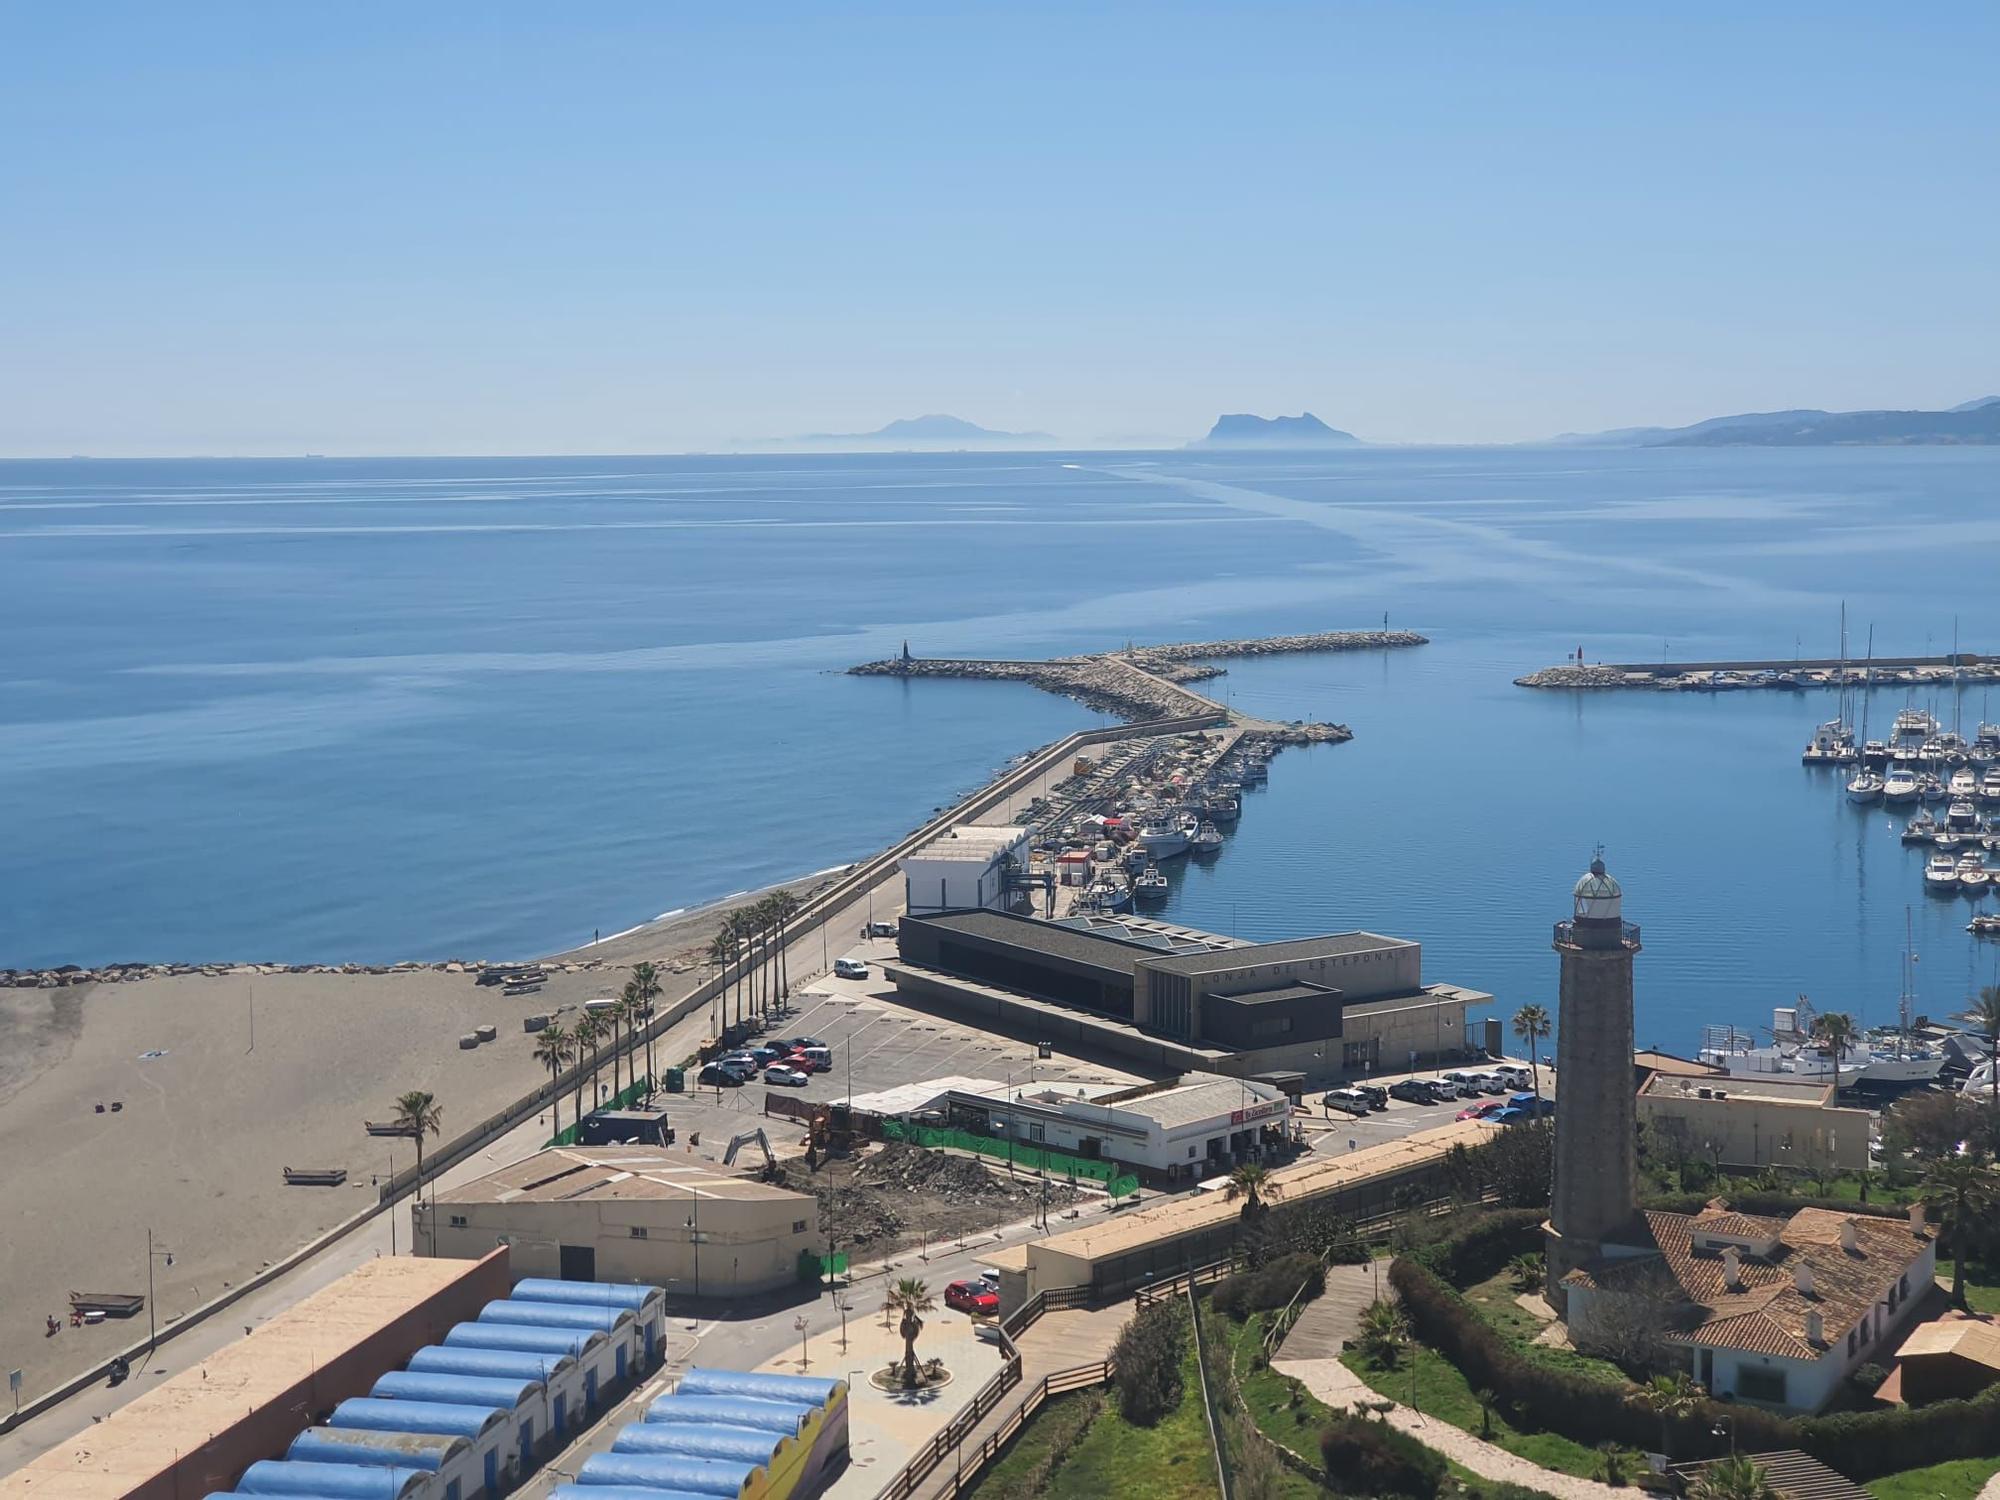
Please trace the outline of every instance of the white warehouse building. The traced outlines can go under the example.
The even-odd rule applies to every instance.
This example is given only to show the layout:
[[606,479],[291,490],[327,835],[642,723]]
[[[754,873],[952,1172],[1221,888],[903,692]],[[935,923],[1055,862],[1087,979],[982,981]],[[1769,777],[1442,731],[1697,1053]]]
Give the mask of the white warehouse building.
[[964,825],[955,828],[899,862],[905,881],[906,910],[912,914],[978,909],[1010,910],[1030,866],[1031,829],[1016,825]]

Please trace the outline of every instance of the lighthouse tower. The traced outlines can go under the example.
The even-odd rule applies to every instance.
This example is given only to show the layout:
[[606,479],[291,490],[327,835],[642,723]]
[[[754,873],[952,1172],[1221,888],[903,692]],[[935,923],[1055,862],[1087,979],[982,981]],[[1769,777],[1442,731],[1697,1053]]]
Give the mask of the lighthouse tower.
[[1622,919],[1622,888],[1607,872],[1600,852],[1574,890],[1573,917],[1554,926],[1554,947],[1561,957],[1559,1034],[1557,1052],[1559,1086],[1552,1210],[1546,1229],[1546,1296],[1559,1314],[1566,1308],[1562,1276],[1602,1254],[1605,1241],[1630,1225],[1636,1213],[1636,1117],[1634,1074],[1634,957],[1640,949],[1639,927]]

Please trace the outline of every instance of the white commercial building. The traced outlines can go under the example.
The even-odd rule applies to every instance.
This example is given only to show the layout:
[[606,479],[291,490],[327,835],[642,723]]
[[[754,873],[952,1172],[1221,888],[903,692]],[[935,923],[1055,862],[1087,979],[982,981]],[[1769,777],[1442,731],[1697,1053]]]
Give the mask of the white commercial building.
[[906,910],[912,914],[983,908],[1005,910],[1014,903],[1017,893],[1026,895],[1024,879],[1029,870],[1031,829],[1014,825],[968,825],[957,827],[899,862],[906,884]]
[[1261,1156],[1274,1141],[1264,1131],[1283,1131],[1291,1110],[1290,1098],[1265,1083],[1192,1072],[1166,1082],[1094,1090],[1074,1084],[1024,1084],[974,1092],[954,1088],[945,1095],[944,1106],[952,1123],[1026,1145],[1118,1162],[1150,1177],[1175,1181],[1200,1179]]

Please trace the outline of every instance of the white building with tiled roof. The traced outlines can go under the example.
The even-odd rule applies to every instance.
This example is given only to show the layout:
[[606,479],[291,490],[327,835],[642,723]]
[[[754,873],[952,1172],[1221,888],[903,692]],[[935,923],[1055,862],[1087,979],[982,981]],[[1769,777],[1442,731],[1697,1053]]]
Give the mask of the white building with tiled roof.
[[1735,1213],[1717,1199],[1695,1215],[1648,1211],[1630,1244],[1606,1244],[1606,1255],[1564,1277],[1571,1339],[1587,1348],[1595,1319],[1601,1332],[1618,1323],[1628,1298],[1657,1296],[1661,1286],[1678,1304],[1666,1342],[1688,1350],[1692,1375],[1714,1394],[1779,1410],[1815,1411],[1827,1404],[1846,1375],[1874,1359],[1883,1363],[1934,1282],[1936,1244],[1919,1204],[1906,1220],[1806,1208],[1785,1219]]

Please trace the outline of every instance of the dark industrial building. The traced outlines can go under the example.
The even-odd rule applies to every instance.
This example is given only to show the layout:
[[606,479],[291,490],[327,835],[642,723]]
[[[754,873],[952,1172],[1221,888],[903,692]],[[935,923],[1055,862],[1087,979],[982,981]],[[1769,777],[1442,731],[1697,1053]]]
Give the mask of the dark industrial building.
[[1050,921],[982,908],[905,917],[900,924],[899,963],[890,970],[899,987],[948,998],[953,981],[1123,1023],[1117,1032],[1168,1041],[1210,1055],[1255,1058],[1259,1067],[1298,1067],[1319,1075],[1403,1066],[1414,1056],[1458,1055],[1463,1049],[1466,1005],[1491,998],[1456,986],[1422,984],[1419,945],[1362,931],[1256,944],[1143,919],[1093,915]]

